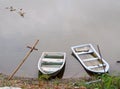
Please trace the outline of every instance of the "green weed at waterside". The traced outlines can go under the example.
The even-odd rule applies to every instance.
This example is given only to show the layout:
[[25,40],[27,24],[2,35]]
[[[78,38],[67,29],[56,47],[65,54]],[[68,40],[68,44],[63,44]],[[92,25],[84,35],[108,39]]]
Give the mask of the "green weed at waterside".
[[86,85],[87,89],[120,89],[120,76],[113,76],[109,74],[105,73],[107,74],[103,74],[95,78],[97,79],[101,79],[101,81],[99,82],[93,83]]

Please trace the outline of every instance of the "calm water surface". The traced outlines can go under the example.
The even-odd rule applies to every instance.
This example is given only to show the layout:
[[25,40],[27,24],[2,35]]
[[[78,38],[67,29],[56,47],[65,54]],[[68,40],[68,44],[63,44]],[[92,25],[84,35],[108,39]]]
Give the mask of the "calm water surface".
[[[25,62],[20,69],[16,74],[16,76],[29,77],[37,77],[38,71],[37,67],[37,63],[43,51],[55,51],[66,52],[67,54],[65,71],[63,77],[64,78],[81,77],[85,76],[89,76],[81,65],[71,54],[72,52],[70,48],[71,46],[78,45],[86,43],[92,43],[95,47],[96,49],[96,44],[99,44],[102,54],[103,58],[110,64],[110,73],[119,73],[120,71],[120,64],[115,63],[117,62],[115,61],[120,60],[120,45],[120,40],[119,42],[120,34],[120,24],[119,26],[120,20],[120,1],[116,0],[108,0],[110,1],[102,0],[97,1],[91,0],[35,0],[37,1],[29,0],[1,0],[0,3],[0,72],[4,73],[5,74],[10,75],[17,66],[21,61],[26,54],[29,49],[26,48],[27,45],[31,45],[30,46],[34,43],[36,39],[40,40],[38,46],[37,44],[38,51],[33,51],[33,52]],[[22,9],[22,12],[25,12],[24,17],[20,16],[21,15],[17,12],[21,11],[19,10]],[[11,6],[15,9],[17,10],[14,11],[10,11],[9,7]]]

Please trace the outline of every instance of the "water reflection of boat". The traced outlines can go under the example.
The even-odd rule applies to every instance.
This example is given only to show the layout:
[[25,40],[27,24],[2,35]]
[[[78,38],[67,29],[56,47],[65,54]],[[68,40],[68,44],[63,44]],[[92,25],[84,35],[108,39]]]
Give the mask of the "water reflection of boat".
[[84,45],[72,46],[71,48],[73,53],[78,60],[79,60],[86,70],[87,70],[94,73],[103,73],[108,72],[109,68],[109,64],[102,58],[100,56],[92,45],[93,44],[82,44]]
[[43,74],[46,74],[52,76],[56,76],[64,67],[66,60],[66,53],[62,52],[43,52],[38,62],[38,67],[39,71]]

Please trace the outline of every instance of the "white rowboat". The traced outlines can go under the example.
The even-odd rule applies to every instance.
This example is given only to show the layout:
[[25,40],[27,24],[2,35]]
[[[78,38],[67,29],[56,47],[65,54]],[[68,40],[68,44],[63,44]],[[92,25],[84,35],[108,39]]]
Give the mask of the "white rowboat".
[[91,72],[98,73],[104,73],[108,72],[109,68],[109,64],[102,58],[100,56],[92,45],[93,44],[82,44],[84,45],[72,46],[71,48],[73,53],[76,57],[81,63],[84,67],[85,69]]
[[38,67],[39,71],[43,74],[46,74],[54,76],[57,75],[64,66],[66,61],[66,53],[62,52],[43,52],[38,62]]

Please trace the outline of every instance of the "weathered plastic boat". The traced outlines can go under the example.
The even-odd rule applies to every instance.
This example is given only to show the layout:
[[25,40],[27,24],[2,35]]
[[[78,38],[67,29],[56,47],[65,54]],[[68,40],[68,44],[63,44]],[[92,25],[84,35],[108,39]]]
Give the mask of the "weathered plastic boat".
[[72,46],[71,48],[73,53],[77,59],[78,59],[85,69],[91,72],[96,73],[104,73],[108,72],[109,68],[109,64],[102,58],[100,56],[92,45],[93,44],[82,44],[84,45]]
[[54,76],[58,74],[63,68],[65,64],[66,60],[66,53],[62,52],[43,52],[38,62],[38,67],[39,71],[43,74],[48,74],[46,75]]

